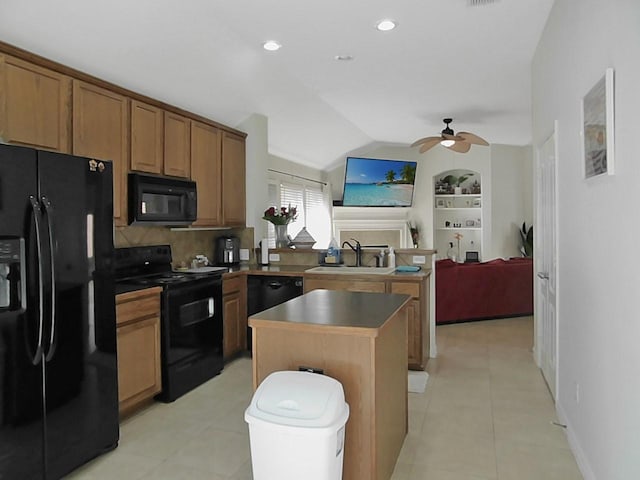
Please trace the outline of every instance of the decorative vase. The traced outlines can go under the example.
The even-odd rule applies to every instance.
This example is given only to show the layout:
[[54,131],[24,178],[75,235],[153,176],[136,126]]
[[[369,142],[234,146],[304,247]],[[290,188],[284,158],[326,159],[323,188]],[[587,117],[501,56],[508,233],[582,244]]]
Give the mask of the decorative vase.
[[283,225],[274,225],[276,238],[276,248],[287,248],[289,244],[289,239],[287,233],[287,224]]
[[455,188],[454,186],[454,194],[456,195],[460,195],[462,194],[462,190],[460,186],[456,186]]

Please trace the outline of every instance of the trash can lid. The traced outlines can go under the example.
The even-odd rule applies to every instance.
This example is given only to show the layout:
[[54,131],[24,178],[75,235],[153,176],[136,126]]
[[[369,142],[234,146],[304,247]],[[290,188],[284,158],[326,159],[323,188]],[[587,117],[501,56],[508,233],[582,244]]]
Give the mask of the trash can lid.
[[293,371],[281,371],[270,374],[259,386],[254,395],[247,413],[256,418],[283,425],[314,427],[325,427],[330,425],[345,414],[345,409],[348,409],[344,399],[344,393],[341,383],[330,377],[316,373]]

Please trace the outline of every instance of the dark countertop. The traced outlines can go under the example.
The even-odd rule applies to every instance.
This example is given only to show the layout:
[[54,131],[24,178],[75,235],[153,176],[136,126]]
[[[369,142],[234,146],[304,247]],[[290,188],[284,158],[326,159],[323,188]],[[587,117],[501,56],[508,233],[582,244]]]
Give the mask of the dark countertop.
[[115,282],[115,294],[117,295],[130,292],[141,290],[149,288],[153,288],[153,286],[147,285],[136,284],[128,283],[123,283]]
[[367,334],[375,336],[380,327],[412,298],[408,295],[399,294],[360,292],[352,292],[340,290],[314,290],[310,292],[252,316],[248,319],[251,326],[259,326],[264,322],[281,322],[295,326],[348,327],[354,329],[369,329],[373,331]]
[[305,270],[312,268],[312,266],[306,265],[270,265],[264,266],[253,264],[241,264],[230,267],[228,273],[223,274],[223,280],[234,277],[238,275],[268,275],[302,277]]

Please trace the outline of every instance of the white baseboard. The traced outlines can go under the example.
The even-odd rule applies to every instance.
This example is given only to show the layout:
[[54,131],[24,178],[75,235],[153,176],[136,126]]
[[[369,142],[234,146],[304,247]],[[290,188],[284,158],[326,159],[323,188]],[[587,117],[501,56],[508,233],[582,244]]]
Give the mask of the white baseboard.
[[593,472],[587,457],[581,447],[577,437],[576,437],[573,429],[564,411],[559,403],[556,404],[556,409],[559,421],[566,426],[565,430],[570,448],[575,458],[580,471],[585,480],[597,480],[597,478]]

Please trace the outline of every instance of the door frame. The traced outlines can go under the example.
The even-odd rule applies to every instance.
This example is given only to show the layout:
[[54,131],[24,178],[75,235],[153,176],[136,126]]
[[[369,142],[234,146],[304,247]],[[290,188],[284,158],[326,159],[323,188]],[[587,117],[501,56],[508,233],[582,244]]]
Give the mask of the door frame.
[[[559,380],[558,375],[560,359],[559,342],[559,315],[561,299],[561,289],[559,248],[559,220],[558,215],[559,191],[558,187],[559,133],[559,121],[555,119],[552,132],[536,147],[534,199],[534,220],[536,227],[534,231],[534,252],[539,252],[542,240],[539,203],[541,184],[539,173],[541,154],[543,147],[552,136],[554,140],[555,212],[554,216],[555,242],[553,246],[555,258],[555,310],[556,314],[555,323],[555,337],[554,341],[555,359],[554,389],[555,395],[554,404],[559,396]],[[538,367],[542,370],[542,320],[536,308],[539,304],[540,297],[539,284],[537,276],[540,266],[534,255],[534,267],[533,271],[534,281],[534,358]]]

